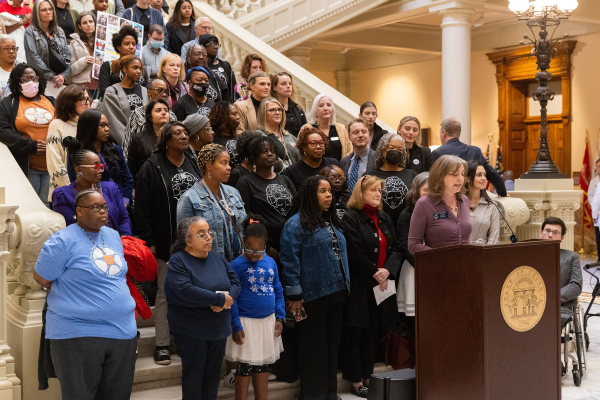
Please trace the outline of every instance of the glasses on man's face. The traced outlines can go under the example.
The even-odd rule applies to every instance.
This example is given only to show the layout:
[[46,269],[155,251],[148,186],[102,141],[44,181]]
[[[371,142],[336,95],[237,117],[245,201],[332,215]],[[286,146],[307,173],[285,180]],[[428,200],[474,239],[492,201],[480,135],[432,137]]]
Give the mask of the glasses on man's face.
[[94,168],[96,173],[100,173],[104,172],[105,168],[105,164],[101,163],[100,164],[90,165],[80,165],[80,167],[93,168]]
[[320,140],[321,141],[313,140],[312,141],[308,141],[305,143],[314,148],[318,147],[322,147],[325,145],[324,141]]
[[105,129],[110,128],[111,124],[107,122],[102,122],[100,123],[99,124],[99,128]]
[[92,103],[92,99],[89,97],[85,97],[78,100],[81,104],[86,105],[90,105]]
[[342,183],[346,180],[345,176],[329,176],[329,179],[334,182],[338,182]]
[[6,52],[16,52],[14,53],[18,52],[19,48],[20,47],[16,47],[12,46],[14,47],[3,47],[2,50]]
[[266,110],[270,113],[274,114],[278,114],[282,113],[282,109],[280,108],[274,108],[272,109],[271,109]]
[[196,236],[202,240],[206,241],[207,242],[213,240],[215,240],[216,236],[215,232],[213,231],[210,231],[206,232],[202,232],[197,235]]
[[211,42],[207,43],[207,46],[215,48],[219,48],[222,46],[219,44],[214,42]]
[[102,205],[95,204],[91,206],[79,206],[82,208],[92,209],[94,212],[98,212],[97,213],[101,211],[108,212],[110,208],[108,204]]
[[562,232],[556,230],[552,230],[548,228],[547,228],[543,230],[547,235],[557,236],[561,236],[562,234]]
[[20,78],[20,82],[24,84],[30,82],[30,81],[35,82],[39,82],[39,77],[37,76],[24,76]]
[[266,251],[266,247],[262,250],[254,250],[243,247],[243,252],[247,253],[249,255],[263,256]]

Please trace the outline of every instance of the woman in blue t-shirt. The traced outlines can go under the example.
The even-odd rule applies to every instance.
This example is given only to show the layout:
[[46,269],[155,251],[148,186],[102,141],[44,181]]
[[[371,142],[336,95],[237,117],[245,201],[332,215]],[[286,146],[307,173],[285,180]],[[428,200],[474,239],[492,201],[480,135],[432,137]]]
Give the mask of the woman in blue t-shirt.
[[118,232],[105,226],[108,218],[107,204],[102,194],[92,189],[79,191],[75,200],[77,222],[51,236],[45,243],[35,266],[34,280],[49,290],[47,298],[48,308],[46,316],[46,339],[50,339],[50,348],[53,366],[60,384],[63,398],[125,400],[130,398],[132,388],[137,352],[137,340],[134,310],[135,304],[126,283],[127,266],[121,241]]
[[243,253],[231,263],[231,267],[241,281],[240,294],[231,311],[232,334],[227,340],[225,359],[237,363],[235,383],[236,399],[247,400],[249,382],[252,375],[255,398],[265,400],[268,396],[268,366],[278,360],[283,347],[281,336],[285,319],[285,305],[282,286],[279,280],[277,266],[274,260],[265,253],[268,236],[263,217],[250,213],[243,224],[244,228]]

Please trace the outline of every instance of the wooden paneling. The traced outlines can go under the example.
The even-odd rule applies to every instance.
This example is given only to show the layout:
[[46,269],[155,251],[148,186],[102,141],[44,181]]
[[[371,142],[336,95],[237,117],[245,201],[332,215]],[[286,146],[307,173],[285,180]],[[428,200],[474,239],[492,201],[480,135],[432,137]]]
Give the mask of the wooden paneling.
[[[496,78],[498,86],[498,118],[500,142],[505,163],[505,169],[512,169],[517,179],[522,173],[527,171],[536,158],[539,140],[540,118],[527,118],[527,84],[535,81],[535,75],[537,71],[536,59],[531,53],[531,48],[527,46],[507,50],[503,50],[487,54],[488,58],[496,65]],[[571,128],[570,124],[572,116],[571,105],[571,56],[576,45],[576,41],[570,40],[556,46],[556,53],[550,65],[550,71],[553,75],[552,81],[561,81],[563,102],[561,115],[548,116],[548,127],[549,143],[553,160],[562,172],[571,175]]]

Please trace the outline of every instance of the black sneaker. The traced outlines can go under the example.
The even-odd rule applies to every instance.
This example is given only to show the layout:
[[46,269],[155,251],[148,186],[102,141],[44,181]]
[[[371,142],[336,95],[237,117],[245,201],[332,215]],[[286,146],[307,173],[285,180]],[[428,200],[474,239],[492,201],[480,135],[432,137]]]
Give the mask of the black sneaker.
[[154,362],[159,365],[170,365],[171,363],[170,350],[166,347],[159,347],[157,346],[154,353]]
[[363,384],[364,385],[360,385],[356,390],[352,384],[351,386],[351,393],[356,396],[367,399],[368,397],[368,388]]

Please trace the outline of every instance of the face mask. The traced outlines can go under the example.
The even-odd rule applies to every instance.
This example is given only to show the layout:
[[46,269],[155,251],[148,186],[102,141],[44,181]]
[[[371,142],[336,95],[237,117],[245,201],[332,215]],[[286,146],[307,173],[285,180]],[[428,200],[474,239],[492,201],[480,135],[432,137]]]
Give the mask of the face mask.
[[39,83],[37,82],[30,81],[24,84],[20,84],[22,89],[22,93],[25,97],[30,98],[31,98],[35,97],[38,93],[39,87]]
[[205,83],[201,83],[199,84],[193,84],[192,89],[197,94],[200,96],[202,96],[206,95],[209,85]]
[[386,156],[386,160],[389,164],[393,165],[397,165],[400,163],[402,156],[400,152],[396,150],[391,150],[387,152]]
[[151,38],[150,45],[153,49],[158,49],[162,48],[164,44],[164,40],[160,41],[152,39]]

